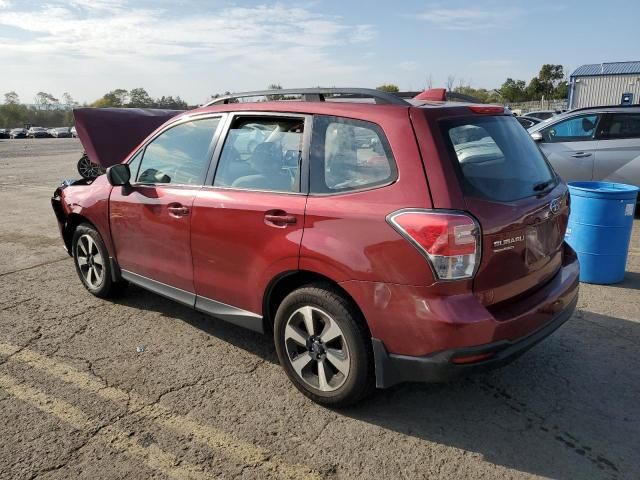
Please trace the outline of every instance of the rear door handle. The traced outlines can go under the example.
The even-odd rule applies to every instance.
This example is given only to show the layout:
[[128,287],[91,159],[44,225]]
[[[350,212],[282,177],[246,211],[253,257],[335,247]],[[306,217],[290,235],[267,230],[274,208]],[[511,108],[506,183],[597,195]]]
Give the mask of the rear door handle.
[[572,155],[571,156],[575,158],[583,158],[588,157],[592,155],[591,153],[582,152],[578,152]]
[[176,217],[181,217],[185,216],[189,214],[189,208],[182,205],[183,204],[177,203],[172,203],[168,205],[167,209],[170,215]]
[[287,212],[280,210],[273,210],[265,213],[264,218],[266,224],[272,226],[283,228],[288,225],[295,224],[297,220],[296,216],[287,214]]

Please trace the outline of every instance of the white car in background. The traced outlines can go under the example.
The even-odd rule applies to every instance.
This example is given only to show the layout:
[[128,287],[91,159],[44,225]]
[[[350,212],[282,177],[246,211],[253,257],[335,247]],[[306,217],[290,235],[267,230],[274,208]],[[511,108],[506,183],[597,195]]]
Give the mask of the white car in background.
[[574,110],[529,128],[528,132],[538,144],[556,171],[566,182],[577,181],[610,181],[640,186],[640,105],[627,106],[595,107]]

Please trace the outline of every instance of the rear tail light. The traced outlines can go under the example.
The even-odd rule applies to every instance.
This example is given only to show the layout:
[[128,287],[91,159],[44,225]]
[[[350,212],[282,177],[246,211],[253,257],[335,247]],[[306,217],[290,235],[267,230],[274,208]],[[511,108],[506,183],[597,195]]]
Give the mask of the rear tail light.
[[480,261],[480,229],[476,221],[471,217],[463,213],[432,210],[409,209],[398,211],[389,215],[387,219],[391,226],[415,246],[418,250],[428,261],[437,280],[455,280],[472,278]]

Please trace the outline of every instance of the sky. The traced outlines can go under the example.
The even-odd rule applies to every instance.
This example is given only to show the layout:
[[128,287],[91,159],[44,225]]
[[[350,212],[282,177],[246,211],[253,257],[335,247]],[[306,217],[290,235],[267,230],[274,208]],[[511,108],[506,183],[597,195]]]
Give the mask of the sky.
[[409,0],[390,2],[347,0],[269,1],[121,0],[0,0],[0,95],[14,89],[24,103],[31,103],[36,93],[42,90],[60,98],[67,91],[79,102],[92,102],[112,89],[144,87],[151,96],[178,95],[191,104],[201,103],[216,92],[264,89],[275,82],[286,88],[319,86],[374,87],[383,83],[394,83],[404,90],[418,90],[427,86],[430,77],[433,87],[444,87],[449,76],[477,88],[498,88],[507,77],[529,81],[544,63],[562,64],[570,71],[583,64],[616,61],[640,60],[640,1],[600,0],[563,1],[557,0],[449,0],[445,1]]

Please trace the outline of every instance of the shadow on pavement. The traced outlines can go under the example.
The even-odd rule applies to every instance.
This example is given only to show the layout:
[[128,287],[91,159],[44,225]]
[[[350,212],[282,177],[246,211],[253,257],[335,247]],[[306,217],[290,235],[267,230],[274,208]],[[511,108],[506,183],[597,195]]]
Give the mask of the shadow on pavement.
[[640,272],[626,271],[624,280],[621,283],[613,284],[607,285],[611,287],[622,288],[640,290]]
[[[568,323],[514,363],[502,369],[444,384],[406,384],[378,392],[362,404],[336,413],[423,441],[454,447],[474,455],[481,455],[486,461],[531,474],[560,479],[589,478],[632,478],[631,471],[640,472],[640,437],[640,356],[637,346],[640,342],[640,324],[613,317],[578,311]],[[132,286],[128,293],[116,302],[132,307],[156,311],[187,323],[200,330],[274,363],[278,363],[270,336],[261,335],[204,315]],[[591,444],[583,439],[601,439]]]
[[196,328],[209,335],[214,336],[228,343],[257,355],[274,364],[279,364],[270,334],[264,335],[239,327],[224,321],[199,312],[133,285],[129,285],[123,295],[112,300],[113,302],[119,304],[148,311],[155,311],[166,317],[170,317],[184,322]]
[[523,472],[559,479],[592,478],[636,478],[640,468],[640,457],[636,454],[640,448],[640,373],[640,357],[637,346],[640,341],[640,324],[613,317],[578,311],[568,323],[517,361],[502,369],[440,385],[402,385],[378,393],[368,404],[346,412],[350,417],[427,441],[450,446],[481,455],[487,461]]

